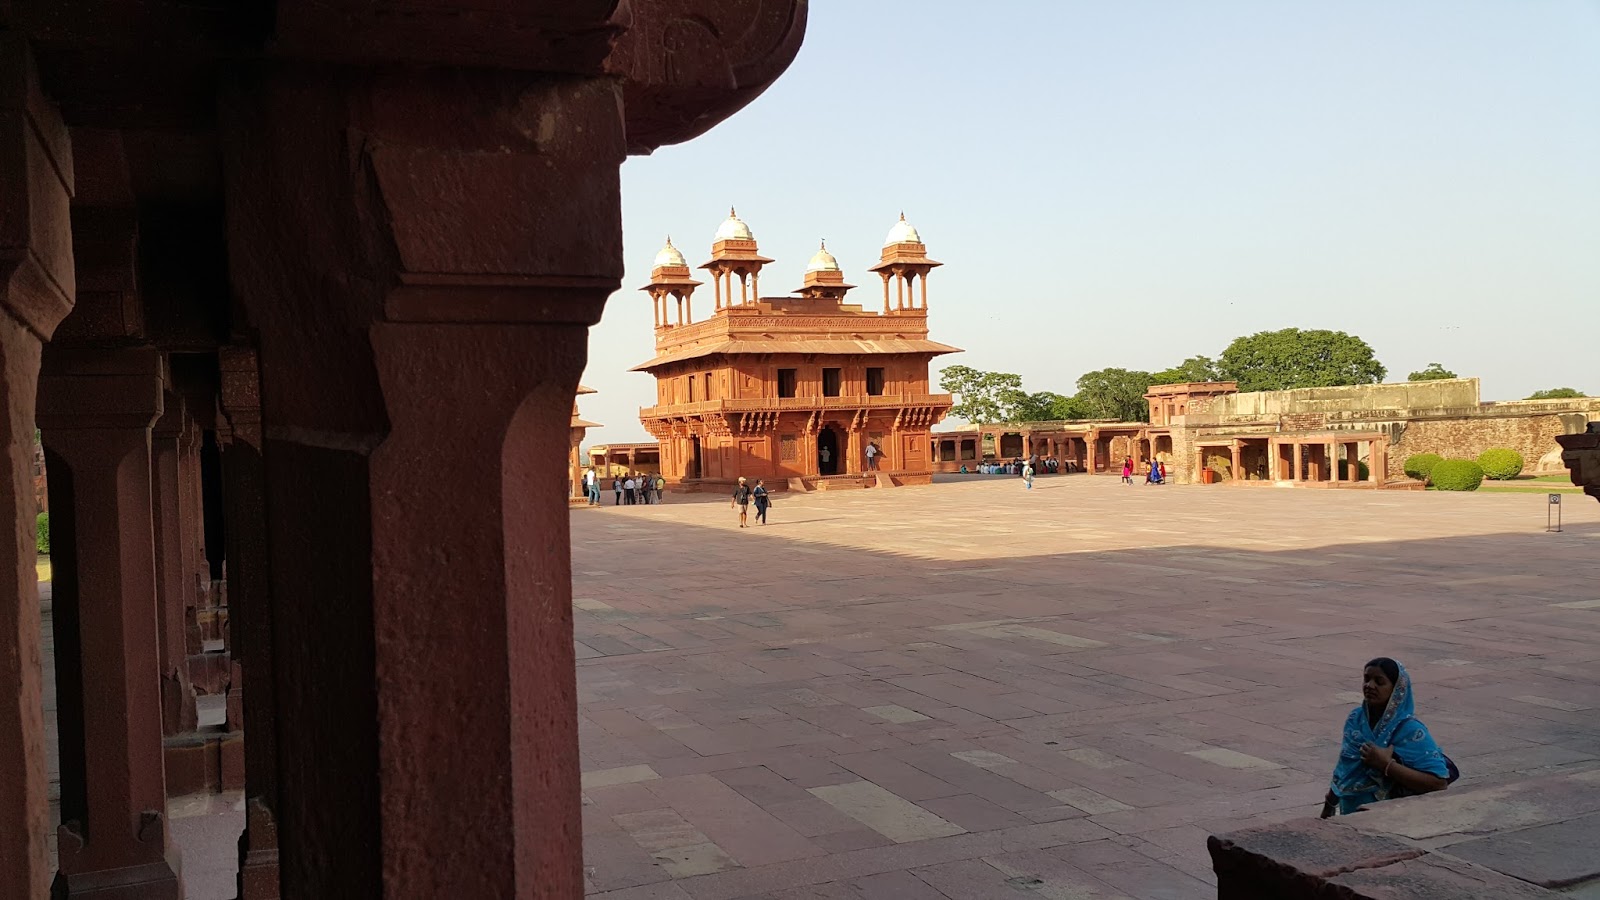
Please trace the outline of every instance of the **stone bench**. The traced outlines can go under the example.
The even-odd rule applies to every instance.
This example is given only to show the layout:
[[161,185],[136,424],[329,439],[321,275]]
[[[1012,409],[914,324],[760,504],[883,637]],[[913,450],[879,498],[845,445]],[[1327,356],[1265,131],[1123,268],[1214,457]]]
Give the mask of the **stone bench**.
[[1217,878],[1218,900],[1282,900],[1288,898],[1355,900],[1397,900],[1422,897],[1432,900],[1520,900],[1524,898],[1600,898],[1600,773],[1600,769],[1388,801],[1352,815],[1323,820],[1312,818],[1209,837],[1208,846]]

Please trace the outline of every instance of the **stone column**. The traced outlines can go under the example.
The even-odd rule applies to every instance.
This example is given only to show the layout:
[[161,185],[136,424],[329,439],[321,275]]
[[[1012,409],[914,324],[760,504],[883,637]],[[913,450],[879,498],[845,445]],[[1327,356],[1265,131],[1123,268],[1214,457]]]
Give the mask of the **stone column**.
[[1235,481],[1241,481],[1245,480],[1242,470],[1242,446],[1240,440],[1236,439],[1231,442],[1231,479]]
[[1293,445],[1293,468],[1290,481],[1301,481],[1304,473],[1302,444],[1297,441]]
[[[614,82],[473,70],[413,69],[340,75],[273,65],[240,72],[219,101],[233,283],[260,335],[268,585],[272,595],[278,822],[282,896],[398,900],[451,896],[490,900],[582,897],[581,826],[567,501],[563,484],[573,397],[585,360],[586,334],[622,275],[618,172],[625,150],[619,92]],[[304,228],[307,213],[326,227]]]
[[860,458],[863,451],[862,435],[858,428],[851,427],[846,432],[846,446],[842,450],[844,466],[840,467],[839,474],[858,474],[861,470]]
[[186,497],[179,471],[184,459],[179,444],[184,422],[184,411],[181,399],[170,391],[163,394],[163,412],[152,431],[152,483],[160,676],[160,696],[163,734],[169,736],[195,730],[197,724],[194,693],[187,667],[189,652],[186,630],[189,612],[186,603],[187,587],[193,575],[185,569],[183,516]]
[[69,778],[82,777],[84,805],[80,818],[70,818],[65,807],[59,835],[60,867],[53,893],[56,898],[181,898],[176,852],[168,846],[165,807],[156,580],[151,481],[151,426],[162,413],[163,360],[155,350],[53,350],[46,356],[39,386],[39,421],[50,456],[62,463],[71,486],[72,535],[76,590],[54,602],[75,607],[78,630],[75,656],[79,671],[78,696],[62,691],[58,705],[82,713],[83,763],[81,774],[62,770],[64,796]]
[[35,526],[36,508],[32,472],[35,408],[42,344],[70,310],[76,291],[69,218],[73,167],[67,131],[57,111],[42,93],[27,45],[12,31],[0,30],[0,307],[0,373],[0,441],[9,447],[4,475],[0,477],[0,509],[11,524],[12,541],[0,542],[0,567],[10,584],[0,604],[0,735],[0,897],[34,899],[47,895],[50,876],[48,849],[49,809],[42,700],[40,603],[36,569]]
[[240,671],[239,699],[245,731],[245,829],[239,838],[238,900],[275,900],[279,897],[277,824],[278,794],[274,616],[270,598],[258,358],[254,349],[242,343],[219,349],[220,400],[229,435],[222,452],[229,614],[233,659]]

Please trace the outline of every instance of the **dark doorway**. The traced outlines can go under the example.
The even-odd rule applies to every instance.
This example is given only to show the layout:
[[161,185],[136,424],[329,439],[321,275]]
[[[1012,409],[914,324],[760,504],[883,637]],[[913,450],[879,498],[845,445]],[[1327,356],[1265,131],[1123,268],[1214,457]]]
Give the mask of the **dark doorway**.
[[818,434],[817,442],[818,446],[818,470],[821,475],[834,475],[838,473],[840,460],[838,437],[832,428],[823,428]]
[[693,479],[700,479],[702,476],[702,466],[701,443],[699,437],[691,437],[692,449],[692,454],[690,462],[690,470],[688,476]]

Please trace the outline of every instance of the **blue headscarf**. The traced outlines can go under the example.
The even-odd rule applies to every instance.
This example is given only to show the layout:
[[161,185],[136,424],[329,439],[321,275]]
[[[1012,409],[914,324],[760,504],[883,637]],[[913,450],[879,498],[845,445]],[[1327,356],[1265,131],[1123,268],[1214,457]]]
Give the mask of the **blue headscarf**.
[[1415,707],[1411,679],[1403,666],[1396,662],[1398,676],[1388,704],[1375,726],[1371,725],[1366,706],[1362,704],[1351,711],[1345,722],[1339,759],[1329,787],[1339,800],[1341,814],[1353,813],[1362,805],[1388,799],[1395,791],[1395,782],[1361,762],[1361,747],[1367,743],[1393,748],[1396,762],[1416,770],[1447,778],[1449,769],[1445,756],[1424,725],[1414,717]]

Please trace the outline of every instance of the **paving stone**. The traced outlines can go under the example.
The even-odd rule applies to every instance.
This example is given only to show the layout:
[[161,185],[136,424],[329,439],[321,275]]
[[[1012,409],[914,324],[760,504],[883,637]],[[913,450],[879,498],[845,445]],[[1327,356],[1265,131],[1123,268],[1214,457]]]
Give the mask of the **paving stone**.
[[811,793],[849,816],[898,843],[961,834],[964,829],[870,782],[858,782],[809,789]]
[[659,778],[658,774],[650,765],[635,765],[582,773],[582,788],[586,790],[616,785],[630,784]]
[[1076,787],[1069,787],[1050,792],[1050,796],[1091,815],[1130,809],[1130,806],[1086,788]]
[[902,724],[921,721],[927,721],[930,717],[901,706],[893,705],[883,705],[863,709],[863,711],[893,723]]
[[1227,768],[1236,769],[1280,769],[1284,767],[1276,763],[1226,748],[1211,747],[1201,750],[1186,751],[1187,755]]

